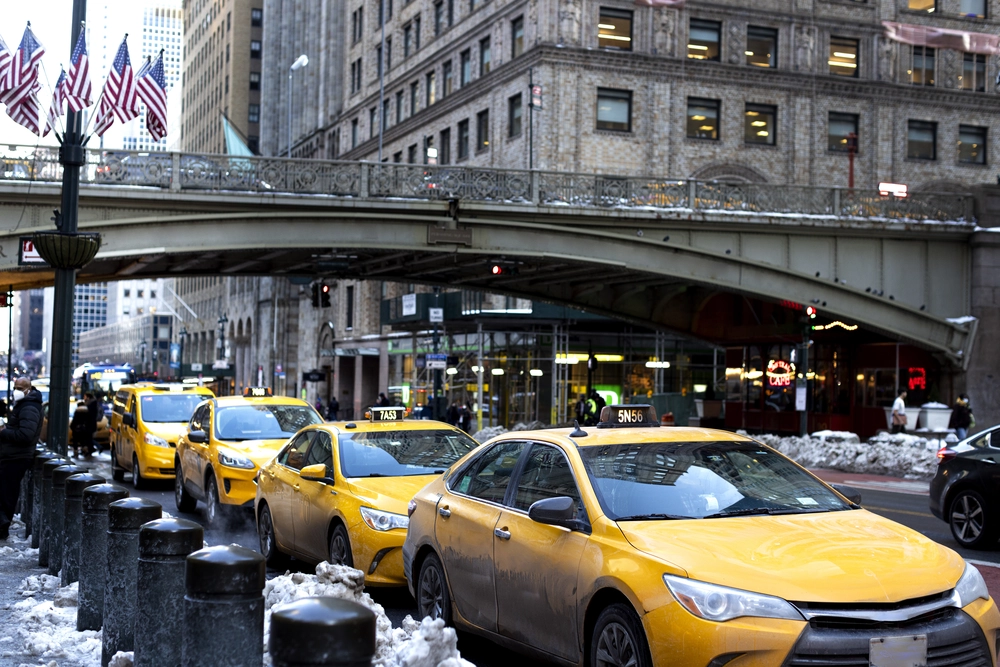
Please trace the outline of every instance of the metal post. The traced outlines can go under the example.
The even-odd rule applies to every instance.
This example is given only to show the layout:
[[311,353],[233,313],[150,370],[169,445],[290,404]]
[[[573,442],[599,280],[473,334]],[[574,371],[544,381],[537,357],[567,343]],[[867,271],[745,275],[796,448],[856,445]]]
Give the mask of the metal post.
[[8,408],[12,406],[13,376],[13,328],[12,324],[13,302],[13,288],[9,285],[6,297],[6,305],[8,309],[8,349],[7,378],[8,382],[7,401]]
[[534,110],[533,97],[533,68],[529,68],[529,93],[528,98],[529,120],[528,142],[529,148],[529,170],[533,170],[533,114]]
[[185,326],[179,331],[180,346],[178,358],[179,363],[178,376],[179,380],[183,383],[183,364],[184,354],[188,333]]
[[40,527],[40,536],[38,562],[39,567],[47,567],[49,562],[49,546],[51,538],[53,518],[52,485],[52,476],[55,469],[71,463],[68,459],[57,457],[45,462],[42,467],[42,491],[40,507],[41,518]]
[[[433,413],[433,418],[440,421],[444,416],[443,412],[440,405],[440,396],[442,389],[442,373],[440,369],[434,369],[433,374],[433,397],[434,402]],[[433,350],[436,355],[440,350],[440,342],[439,325],[435,321],[433,331]],[[440,287],[434,287],[434,304],[435,308],[439,308],[440,296]]]
[[302,598],[277,607],[272,612],[269,639],[269,653],[275,667],[368,667],[374,658],[376,646],[376,616],[370,609],[352,601],[328,597]]
[[287,93],[288,97],[288,102],[287,106],[288,112],[288,138],[287,155],[288,159],[291,159],[292,144],[292,95],[291,90],[294,70],[290,67],[288,77],[288,89]]
[[483,426],[483,395],[484,385],[483,381],[484,369],[483,327],[481,322],[477,323],[478,341],[478,347],[477,360],[478,364],[477,381],[477,430],[482,430]]
[[[386,8],[386,0],[380,0],[381,44],[380,50],[381,58],[381,63],[377,63],[379,67],[379,111],[378,109],[379,121],[378,154],[377,160],[381,169],[383,149],[384,117],[384,86],[385,72],[387,68],[386,39],[386,27],[387,18],[385,10]],[[413,110],[410,111],[412,116]]]
[[559,387],[557,369],[560,365],[556,363],[558,356],[558,347],[559,325],[553,323],[552,348],[552,378],[551,382],[552,386],[551,391],[552,400],[550,412],[550,422],[553,426],[559,423],[557,416],[557,410],[560,400]]
[[63,563],[61,577],[61,586],[67,586],[79,580],[81,556],[80,551],[82,536],[82,500],[83,493],[86,488],[104,483],[106,479],[89,473],[73,474],[65,480],[64,534],[63,549]]
[[108,509],[111,503],[128,497],[129,493],[125,488],[113,484],[107,483],[89,487],[84,490],[82,498],[80,562],[78,596],[77,631],[92,630],[100,630],[103,624],[104,608],[104,597],[107,574],[107,553]]

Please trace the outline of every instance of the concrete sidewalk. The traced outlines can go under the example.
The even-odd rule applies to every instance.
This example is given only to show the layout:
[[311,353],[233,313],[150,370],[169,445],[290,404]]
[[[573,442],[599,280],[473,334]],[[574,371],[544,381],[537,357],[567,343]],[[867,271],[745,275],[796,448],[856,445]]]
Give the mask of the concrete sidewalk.
[[861,489],[865,489],[925,496],[929,495],[929,481],[908,479],[886,476],[851,473],[825,469],[811,469],[810,471],[825,482],[843,484]]

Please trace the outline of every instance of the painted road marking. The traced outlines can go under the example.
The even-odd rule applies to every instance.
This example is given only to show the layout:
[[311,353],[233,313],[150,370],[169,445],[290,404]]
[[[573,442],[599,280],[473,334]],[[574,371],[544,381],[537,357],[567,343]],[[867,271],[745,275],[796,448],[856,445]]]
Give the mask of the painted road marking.
[[933,515],[928,512],[920,512],[908,510],[896,509],[881,507],[866,505],[862,504],[862,508],[872,511],[877,511],[909,515],[933,518]]

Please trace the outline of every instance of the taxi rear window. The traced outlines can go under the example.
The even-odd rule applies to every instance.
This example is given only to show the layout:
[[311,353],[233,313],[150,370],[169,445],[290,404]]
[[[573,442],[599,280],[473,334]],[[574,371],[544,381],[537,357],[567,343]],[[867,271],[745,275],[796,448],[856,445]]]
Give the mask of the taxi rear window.
[[344,433],[339,436],[339,453],[342,472],[345,477],[371,477],[439,474],[460,458],[477,447],[478,443],[462,432],[443,429],[435,430],[418,430]]
[[697,519],[759,514],[794,514],[851,509],[849,505],[816,479],[779,454],[755,443],[739,442],[668,442],[584,447],[579,451],[604,511],[613,520]]
[[221,440],[237,441],[248,440],[286,438],[308,425],[322,423],[322,419],[312,407],[301,405],[259,404],[249,404],[219,408],[216,418],[216,437]]

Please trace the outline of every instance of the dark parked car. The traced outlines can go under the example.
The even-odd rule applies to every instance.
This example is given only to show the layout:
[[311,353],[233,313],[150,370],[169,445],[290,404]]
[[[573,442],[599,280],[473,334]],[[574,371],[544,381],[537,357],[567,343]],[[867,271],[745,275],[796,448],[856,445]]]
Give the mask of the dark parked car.
[[982,549],[994,547],[1000,535],[1000,424],[938,451],[939,467],[930,485],[930,510],[937,517],[949,523],[954,538],[962,547]]

